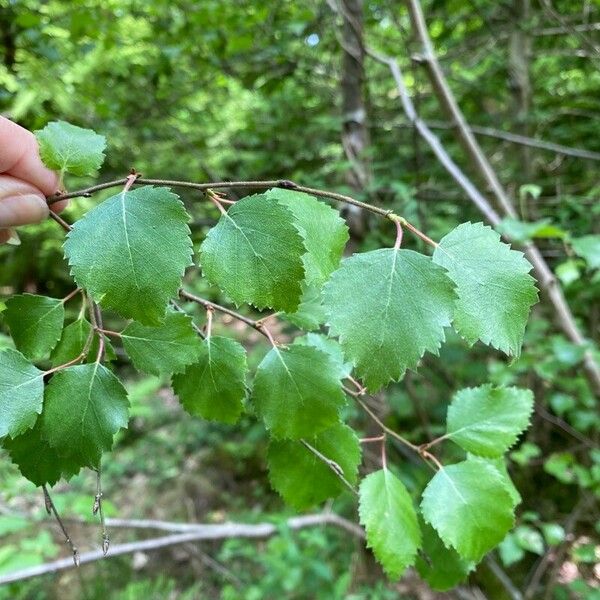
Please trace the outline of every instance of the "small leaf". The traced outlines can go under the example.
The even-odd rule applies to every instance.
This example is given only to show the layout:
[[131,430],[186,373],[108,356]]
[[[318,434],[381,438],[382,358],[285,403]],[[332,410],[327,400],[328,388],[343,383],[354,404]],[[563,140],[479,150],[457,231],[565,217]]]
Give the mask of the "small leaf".
[[359,510],[360,522],[366,528],[367,542],[388,576],[393,579],[398,579],[405,569],[415,563],[417,552],[421,545],[421,533],[412,500],[403,483],[386,468],[367,475],[361,483],[359,493]]
[[276,438],[298,439],[312,436],[338,422],[339,409],[344,405],[345,399],[335,365],[328,354],[309,346],[293,345],[286,349],[274,348],[268,353],[258,367],[255,377],[252,398],[259,414],[264,420],[267,427]]
[[150,327],[134,322],[130,323],[121,333],[124,348],[136,368],[143,372],[156,375],[175,373],[180,372],[197,359],[201,351],[201,340],[193,328],[191,318],[187,315],[169,310],[163,324],[157,327]]
[[97,134],[92,130],[81,128],[63,121],[49,122],[42,130],[35,132],[43,162],[51,169],[80,176],[93,175],[99,170],[105,158],[104,153],[106,142],[105,137]]
[[472,454],[467,455],[469,461],[480,461],[483,463],[491,464],[498,472],[501,476],[505,484],[505,486],[510,495],[515,507],[522,502],[522,497],[509,474],[505,458],[502,456],[492,459],[479,457]]
[[68,458],[59,455],[56,450],[49,445],[47,441],[42,438],[41,434],[40,419],[33,428],[11,440],[6,438],[2,444],[9,454],[13,463],[17,465],[22,475],[37,486],[48,484],[52,486],[63,476],[67,479],[79,472],[80,466]]
[[[51,355],[51,362],[53,367],[63,365],[80,356],[84,349],[89,336],[92,332],[91,324],[85,318],[80,318],[64,328],[60,339],[53,351]],[[90,345],[86,361],[89,362],[95,361],[98,352],[99,344],[98,335],[95,335]],[[105,352],[105,361],[115,360],[116,355],[109,340],[104,336]]]
[[268,198],[263,194],[247,197],[235,203],[209,232],[200,249],[200,261],[204,274],[209,281],[217,286],[237,304],[250,303],[260,309],[268,307],[293,313],[299,305],[304,271],[302,259],[305,250],[302,239],[293,223],[293,216],[287,207]]
[[344,355],[340,345],[335,339],[327,338],[325,335],[317,333],[309,333],[294,340],[294,344],[311,346],[329,355],[336,367],[336,372],[340,379],[345,379],[351,374],[352,368],[352,364],[345,361]]
[[338,268],[346,244],[349,238],[348,228],[337,210],[307,194],[300,192],[278,188],[267,191],[266,196],[286,206],[291,212],[294,218],[294,222],[304,242],[306,252],[303,256],[305,271],[306,283],[321,287],[328,279],[332,272]]
[[481,223],[462,223],[441,240],[433,255],[434,262],[446,268],[451,279],[455,282],[458,295],[454,311],[454,327],[471,345],[480,340],[510,355],[519,355],[531,306],[537,302],[537,291],[534,285],[535,280],[528,274],[532,267],[521,252],[514,251],[508,245],[501,242],[499,234]]
[[600,268],[600,234],[592,234],[571,240],[573,249],[577,255],[585,259],[590,269],[596,269]]
[[445,467],[439,471],[428,484],[423,494],[421,508],[424,519],[434,527],[446,546],[451,546],[467,561],[479,562],[486,553],[502,541],[514,523],[514,502],[503,478],[494,466],[486,461],[466,461]]
[[502,455],[515,443],[519,435],[528,427],[533,407],[533,395],[530,390],[511,387],[495,387],[488,384],[473,388],[465,388],[455,394],[448,409],[446,436],[464,449],[476,455],[493,458]]
[[8,435],[13,438],[32,428],[42,410],[44,389],[43,372],[30,363],[21,353],[11,349],[7,349],[0,352],[0,439]]
[[408,368],[415,368],[425,351],[437,353],[444,336],[444,327],[449,326],[454,299],[453,287],[443,270],[432,262],[430,258],[410,250],[381,249],[347,257],[325,286],[323,296],[330,327],[330,335],[339,337],[345,356],[356,365],[356,371],[371,391],[376,391],[391,379],[399,380]]
[[126,391],[116,376],[102,365],[94,363],[69,367],[55,374],[46,388],[45,401],[41,425],[43,438],[61,455],[70,457],[80,466],[96,467],[99,463],[102,452],[112,448],[114,434],[120,429],[127,426],[129,404]]
[[245,376],[247,368],[246,363],[246,351],[236,340],[218,336],[210,336],[202,342],[197,360],[182,373],[173,377],[173,388],[183,406],[190,414],[207,419],[228,423],[236,423],[243,410],[243,402],[246,395]]
[[429,585],[433,589],[437,591],[447,591],[464,581],[473,567],[472,563],[464,560],[454,549],[446,547],[434,529],[425,522],[420,522],[423,538],[423,544],[422,551],[423,557],[419,556],[416,561],[416,567],[419,574]]
[[191,242],[187,222],[189,218],[179,198],[167,189],[145,186],[110,198],[99,205],[74,224],[64,245],[73,276],[80,287],[84,288],[103,306],[113,309],[126,318],[132,318],[146,325],[158,325],[163,322],[168,301],[177,295],[185,268],[191,264]]
[[361,460],[361,451],[359,441],[352,429],[340,423],[306,440],[316,451],[336,464],[329,466],[312,451],[299,441],[291,440],[271,441],[268,452],[269,475],[272,486],[288,504],[299,510],[307,508],[340,494],[346,487],[331,467],[341,470],[345,479],[352,485],[356,482],[358,467]]
[[26,357],[32,360],[41,360],[47,356],[59,340],[63,326],[65,313],[63,302],[59,299],[29,294],[12,296],[6,303],[7,308],[4,313],[4,317],[16,346]]

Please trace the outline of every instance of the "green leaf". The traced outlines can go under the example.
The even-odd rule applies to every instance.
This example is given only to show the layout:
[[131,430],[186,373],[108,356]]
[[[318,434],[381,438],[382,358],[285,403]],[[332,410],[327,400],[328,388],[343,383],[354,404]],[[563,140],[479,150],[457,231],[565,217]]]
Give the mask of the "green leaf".
[[535,280],[528,274],[532,267],[521,252],[514,251],[508,245],[501,242],[499,234],[481,223],[463,223],[444,237],[434,252],[433,261],[446,268],[452,280],[456,283],[458,296],[454,311],[454,327],[471,345],[480,340],[510,355],[519,356],[526,325],[531,306],[537,302],[537,291],[534,285]]
[[299,306],[304,269],[302,258],[305,251],[302,239],[293,222],[293,215],[287,207],[268,198],[263,193],[247,197],[235,203],[209,232],[200,249],[200,262],[205,276],[211,283],[216,285],[237,304],[250,303],[260,309],[268,307],[293,313]]
[[294,217],[294,222],[304,242],[306,252],[303,256],[306,281],[310,284],[321,286],[326,282],[333,271],[338,268],[346,244],[349,238],[348,228],[337,210],[307,194],[295,191],[278,188],[274,188],[266,192],[266,196],[282,204],[288,208]]
[[468,460],[463,462],[445,467],[436,473],[424,491],[421,506],[422,513],[425,520],[434,527],[446,546],[452,546],[465,560],[479,562],[486,553],[502,541],[514,523],[514,502],[503,478],[496,468],[489,462],[480,460],[474,461]]
[[527,525],[521,525],[515,529],[513,533],[516,543],[523,549],[529,552],[542,556],[545,550],[544,543],[541,533],[532,527]]
[[444,337],[444,327],[450,325],[454,296],[452,284],[443,271],[427,257],[410,250],[380,249],[346,258],[324,288],[324,302],[330,326],[330,335],[338,336],[346,357],[356,365],[356,371],[371,391],[376,391],[391,379],[400,380],[407,368],[415,368],[426,350],[436,354]]
[[362,480],[359,491],[359,514],[361,524],[365,527],[368,544],[390,578],[398,579],[405,569],[415,563],[417,552],[421,545],[421,533],[412,500],[403,483],[386,468],[370,474]]
[[446,591],[464,581],[473,567],[472,563],[464,560],[454,549],[446,547],[434,529],[424,521],[420,523],[423,536],[422,555],[417,557],[416,566],[418,573],[429,585],[433,589],[437,591]]
[[507,567],[520,561],[525,555],[524,551],[517,543],[514,534],[509,533],[499,545],[498,550],[502,564]]
[[42,410],[44,390],[43,372],[30,363],[21,353],[11,349],[7,349],[0,352],[0,439],[8,435],[13,438],[33,427]]
[[322,299],[321,295],[322,287],[313,284],[309,285],[304,281],[302,284],[302,294],[299,306],[295,312],[291,313],[282,313],[281,317],[301,329],[307,331],[312,331],[320,329],[321,325],[325,323],[326,319],[325,309],[322,304]]
[[531,390],[509,387],[497,387],[487,384],[474,388],[466,388],[456,392],[448,409],[446,436],[464,449],[476,455],[493,458],[502,455],[515,443],[519,435],[528,427],[534,402]]
[[287,348],[273,348],[265,357],[258,367],[254,382],[252,398],[259,414],[264,420],[267,427],[276,438],[298,439],[312,436],[338,422],[339,409],[344,405],[345,399],[336,367],[329,355],[311,346],[293,345]]
[[80,176],[93,175],[100,169],[105,157],[104,152],[106,145],[106,140],[104,136],[96,134],[93,130],[81,128],[63,121],[55,121],[49,123],[41,130],[35,132],[43,162],[51,169]]
[[122,332],[121,336],[124,348],[136,368],[143,372],[156,375],[176,373],[180,372],[197,359],[201,351],[201,340],[192,327],[192,320],[188,315],[178,312],[168,311],[164,323],[157,327],[150,327],[132,321]]
[[[347,488],[333,470],[314,452],[305,446],[302,442],[293,440],[271,440],[268,451],[269,476],[272,486],[288,504],[299,510],[307,508],[338,495]],[[339,423],[306,440],[309,445],[327,459],[335,463],[334,468],[342,472],[345,479],[352,485],[356,482],[358,469],[361,459],[361,451],[359,442],[353,430],[344,424]]]
[[600,268],[600,234],[595,234],[593,235],[587,235],[572,240],[572,246],[577,255],[585,259],[591,269],[596,269]]
[[40,360],[47,356],[59,340],[63,326],[65,313],[63,302],[59,299],[29,294],[12,296],[6,303],[7,308],[3,315],[9,328],[16,347],[28,358],[32,360]]
[[174,390],[184,407],[190,414],[207,419],[228,423],[236,423],[243,410],[243,402],[246,396],[245,374],[247,369],[245,349],[235,340],[218,336],[209,336],[201,343],[198,359],[181,374],[174,376],[172,382]]
[[316,348],[329,355],[335,365],[337,374],[340,379],[345,379],[351,374],[352,368],[352,364],[345,361],[345,358],[341,347],[336,340],[329,338],[322,334],[316,333],[309,333],[294,340],[294,344],[309,346]]
[[42,438],[41,424],[41,418],[33,428],[12,440],[8,439],[4,440],[3,446],[8,452],[13,463],[17,465],[22,475],[37,486],[48,484],[52,486],[63,476],[67,479],[79,472],[80,466],[68,458],[62,456]]
[[[80,356],[84,349],[89,336],[92,331],[91,325],[85,318],[81,318],[66,326],[63,330],[60,340],[51,355],[51,362],[53,367],[63,365]],[[90,345],[86,361],[89,362],[95,361],[98,352],[99,342],[98,335],[95,335]],[[115,360],[116,356],[111,344],[109,340],[104,336],[105,350],[105,361]]]
[[534,238],[556,238],[563,239],[568,236],[565,231],[551,223],[550,219],[544,219],[533,222],[524,222],[510,217],[506,217],[496,226],[496,230],[501,234],[506,236],[514,242],[518,242],[522,243]]
[[191,264],[191,242],[187,222],[189,218],[179,198],[167,189],[145,186],[110,198],[89,212],[74,224],[64,243],[72,274],[79,286],[84,288],[103,306],[113,309],[123,316],[147,325],[158,325],[163,322],[168,301],[177,295],[185,268]]
[[505,484],[505,486],[510,495],[515,507],[523,501],[520,493],[516,487],[508,471],[506,460],[503,456],[491,459],[479,457],[472,454],[468,454],[467,457],[469,461],[480,461],[484,463],[491,464],[498,472],[501,476]]
[[96,467],[100,460],[102,452],[112,449],[113,436],[119,429],[127,426],[129,404],[126,391],[119,380],[101,364],[94,363],[69,367],[55,374],[46,388],[45,401],[41,424],[43,437],[60,455],[70,457],[80,466]]

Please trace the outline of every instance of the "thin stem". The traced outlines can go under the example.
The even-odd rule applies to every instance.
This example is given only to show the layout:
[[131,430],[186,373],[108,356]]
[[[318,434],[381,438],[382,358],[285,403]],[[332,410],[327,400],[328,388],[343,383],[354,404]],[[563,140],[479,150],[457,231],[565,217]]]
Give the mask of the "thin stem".
[[259,330],[265,335],[271,344],[276,349],[278,345],[271,333],[269,329],[265,326],[261,324],[259,326]]
[[101,481],[101,465],[100,463],[96,471],[97,479],[97,487],[92,510],[93,515],[99,514],[100,518],[102,538],[102,549],[105,556],[108,552],[110,544],[110,540],[107,531],[102,500],[103,495]]
[[374,437],[370,437],[362,438],[358,441],[361,443],[364,443],[379,442],[385,439],[385,435],[382,434],[382,435]]
[[206,331],[206,340],[210,339],[212,329],[212,325],[214,310],[211,306],[206,309],[207,316]]
[[225,307],[197,296],[182,289],[179,292],[180,297],[201,305],[206,309],[210,307],[215,310],[224,314],[226,314],[240,321],[253,328],[263,335],[267,336],[260,324],[256,321],[237,312]]
[[219,211],[222,215],[226,215],[227,213],[221,202],[219,197],[212,190],[208,189],[206,193],[206,195],[213,204],[217,207]]
[[123,190],[123,194],[129,191],[129,190],[135,182],[138,177],[138,173],[132,172],[127,176],[125,184]]
[[49,217],[59,224],[64,230],[68,232],[72,230],[72,227],[65,221],[62,218],[52,211],[49,212]]
[[348,375],[347,378],[356,388],[359,395],[364,395],[366,392],[366,387],[362,386],[360,382],[350,375]]
[[[171,299],[170,304],[177,312],[180,312],[187,315],[187,312],[176,303],[176,302],[172,300]],[[203,339],[205,339],[205,336],[201,329],[192,321],[191,325],[195,332]]]
[[330,459],[325,456],[315,448],[303,439],[299,441],[311,452],[320,460],[329,467],[340,480],[353,494],[358,495],[357,491],[351,483],[345,478],[343,470],[338,463]]
[[46,485],[43,485],[42,488],[44,496],[45,505],[48,512],[53,514],[58,523],[67,543],[72,551],[74,565],[79,567],[80,562],[78,549],[77,548],[72,541],[60,516],[49,493]]
[[82,288],[77,288],[74,290],[62,299],[61,302],[64,304],[81,292],[82,292]]
[[381,445],[381,454],[382,468],[387,471],[387,465],[386,444],[386,440],[385,435],[382,436]]
[[399,250],[401,246],[403,235],[403,231],[402,226],[400,220],[395,220],[395,221],[397,232],[394,248],[395,250]]
[[94,329],[100,334],[102,334],[106,335],[110,337],[122,338],[122,333],[111,330],[103,329],[98,327]]

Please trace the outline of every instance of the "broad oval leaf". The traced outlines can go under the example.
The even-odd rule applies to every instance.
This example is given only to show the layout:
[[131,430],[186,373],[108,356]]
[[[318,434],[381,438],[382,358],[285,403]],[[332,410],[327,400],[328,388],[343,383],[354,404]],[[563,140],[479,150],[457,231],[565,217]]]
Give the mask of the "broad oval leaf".
[[79,127],[63,121],[55,121],[49,123],[41,130],[35,132],[39,147],[40,155],[44,163],[51,169],[60,171],[61,175],[66,172],[81,176],[92,175],[96,173],[101,166],[105,157],[104,152],[106,145],[106,140],[104,136],[97,134],[92,130]]
[[338,336],[346,357],[354,362],[357,372],[371,391],[376,391],[391,380],[399,380],[408,368],[415,368],[426,350],[436,354],[444,337],[444,328],[450,325],[454,299],[453,286],[443,270],[432,262],[430,258],[410,250],[380,249],[346,258],[324,288],[324,302],[330,327],[330,335]]
[[[267,459],[269,470],[269,476],[272,486],[288,504],[299,510],[307,508],[340,494],[345,489],[345,485],[333,469],[339,470],[347,482],[352,485],[356,482],[358,469],[361,459],[361,451],[358,439],[351,428],[341,423],[305,440],[314,451],[304,445],[300,440],[272,440],[269,446]],[[334,462],[330,467],[315,453],[317,452],[324,458]]]
[[209,232],[200,249],[200,263],[204,274],[209,281],[217,286],[237,304],[248,303],[260,309],[269,307],[278,310],[294,312],[299,304],[304,273],[303,258],[305,251],[302,239],[293,222],[293,216],[288,208],[261,193],[243,199],[235,203]]
[[173,389],[184,407],[190,414],[207,419],[228,423],[235,423],[241,415],[246,394],[245,378],[247,369],[245,349],[235,340],[218,336],[209,336],[202,342],[197,360],[182,373],[174,376],[172,380]]
[[62,477],[67,479],[79,472],[80,466],[70,458],[61,456],[41,435],[40,419],[33,428],[13,439],[4,439],[3,446],[8,452],[13,463],[17,465],[22,475],[37,486],[48,485],[53,486]]
[[19,352],[11,349],[7,349],[0,352],[0,439],[8,435],[13,438],[33,427],[42,409],[44,393],[44,372],[38,369],[32,364]]
[[185,269],[191,262],[191,242],[187,222],[189,218],[179,198],[167,189],[146,186],[111,197],[89,212],[72,226],[64,246],[72,274],[79,286],[84,288],[103,306],[113,309],[123,316],[147,325],[159,325],[164,319],[168,301],[177,295]]
[[362,480],[359,491],[359,510],[360,522],[365,527],[368,544],[390,578],[398,579],[407,567],[415,563],[417,552],[421,545],[421,532],[411,497],[403,483],[386,468],[372,473]]
[[43,437],[61,455],[70,457],[80,466],[97,467],[103,451],[109,451],[112,447],[114,434],[120,429],[127,426],[129,401],[124,387],[114,374],[100,364],[95,363],[69,367],[56,373],[46,387],[44,410],[41,424]]
[[452,546],[465,560],[479,562],[486,553],[501,542],[514,523],[514,510],[515,504],[503,477],[490,462],[479,460],[468,460],[463,462],[445,467],[438,471],[426,487],[422,497],[421,508],[424,519],[435,529],[440,537],[447,546]]
[[156,327],[150,327],[132,321],[121,333],[124,348],[136,368],[143,372],[156,375],[176,373],[180,372],[197,359],[201,351],[201,340],[192,327],[192,320],[188,315],[178,312],[168,311],[164,323]]
[[346,244],[349,238],[348,228],[338,211],[321,201],[310,195],[300,192],[278,188],[267,191],[266,196],[288,208],[293,216],[295,225],[303,239],[306,250],[303,256],[306,283],[321,287],[327,280],[333,271],[338,268]]
[[258,367],[253,386],[252,399],[259,413],[268,428],[276,438],[298,439],[312,436],[338,422],[339,409],[344,405],[345,399],[336,367],[329,355],[311,346],[293,345],[287,348],[273,348],[265,357]]
[[480,340],[510,355],[519,355],[531,306],[536,303],[538,298],[534,279],[528,274],[532,267],[521,252],[515,251],[500,241],[500,235],[491,228],[480,223],[463,223],[445,236],[440,242],[433,255],[433,260],[448,270],[449,277],[455,282],[458,296],[454,310],[454,327],[471,345]]
[[533,395],[530,390],[511,387],[495,387],[488,384],[473,388],[466,388],[458,391],[454,396],[448,410],[446,436],[467,451],[480,456],[492,458],[501,456],[505,452],[515,443],[519,435],[528,427],[533,407]]
[[39,360],[45,358],[52,350],[60,338],[65,316],[63,300],[31,294],[23,294],[14,296],[7,300],[4,318],[10,330],[11,335],[18,350],[31,360]]

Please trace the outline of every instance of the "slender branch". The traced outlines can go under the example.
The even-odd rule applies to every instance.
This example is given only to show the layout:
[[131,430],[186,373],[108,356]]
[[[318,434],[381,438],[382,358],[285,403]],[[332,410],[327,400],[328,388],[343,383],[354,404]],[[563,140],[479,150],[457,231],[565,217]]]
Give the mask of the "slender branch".
[[72,230],[72,227],[65,221],[62,218],[52,211],[49,212],[49,217],[59,224],[64,230],[68,232]]
[[106,520],[104,515],[102,497],[103,499],[103,494],[101,482],[101,465],[99,464],[96,474],[97,478],[97,487],[92,512],[94,515],[99,514],[101,526],[102,544],[102,549],[105,556],[108,552],[110,544],[110,541],[106,525]]
[[266,337],[268,337],[265,332],[263,327],[260,323],[233,310],[197,296],[182,289],[179,293],[181,298],[194,302],[202,306],[206,309],[211,309],[228,315],[240,321],[253,328]]
[[[145,552],[180,544],[205,540],[217,540],[233,538],[264,539],[272,536],[278,533],[280,527],[271,523],[245,524],[238,523],[227,523],[206,525],[201,524],[190,526],[194,529],[186,529],[185,532],[141,541],[112,545],[111,553],[106,559],[118,556],[139,552]],[[300,516],[288,519],[284,524],[292,530],[298,530],[310,527],[327,526],[332,526],[340,528],[361,540],[365,537],[362,528],[333,513],[323,513]],[[71,559],[62,559],[51,562],[11,573],[0,575],[0,585],[24,580],[39,576],[62,571],[73,567]],[[86,564],[100,560],[104,558],[103,552],[99,550],[80,554],[80,564]],[[156,522],[146,522],[148,528],[155,528]],[[114,520],[106,520],[109,525],[114,526]]]
[[[337,193],[299,185],[289,180],[282,180],[214,182],[201,183],[186,181],[140,178],[135,179],[134,185],[155,185],[188,188],[203,191],[213,189],[230,189],[245,188],[266,189],[276,187],[293,190],[331,199],[336,201],[354,205],[379,215],[386,216],[393,211],[388,210],[359,201],[349,196]],[[103,183],[70,193],[53,195],[47,198],[47,203],[51,205],[62,200],[79,197],[89,197],[95,192],[114,187],[119,187],[127,183],[127,178],[124,178]]]
[[[69,546],[72,553],[72,559],[67,560],[69,568],[71,565],[71,561],[78,568],[80,564],[80,556],[77,548],[72,541],[50,495],[46,485],[43,485],[42,488],[44,496],[45,507],[48,512],[53,514],[65,538],[65,541]],[[2,582],[1,577],[0,579],[0,585]]]

